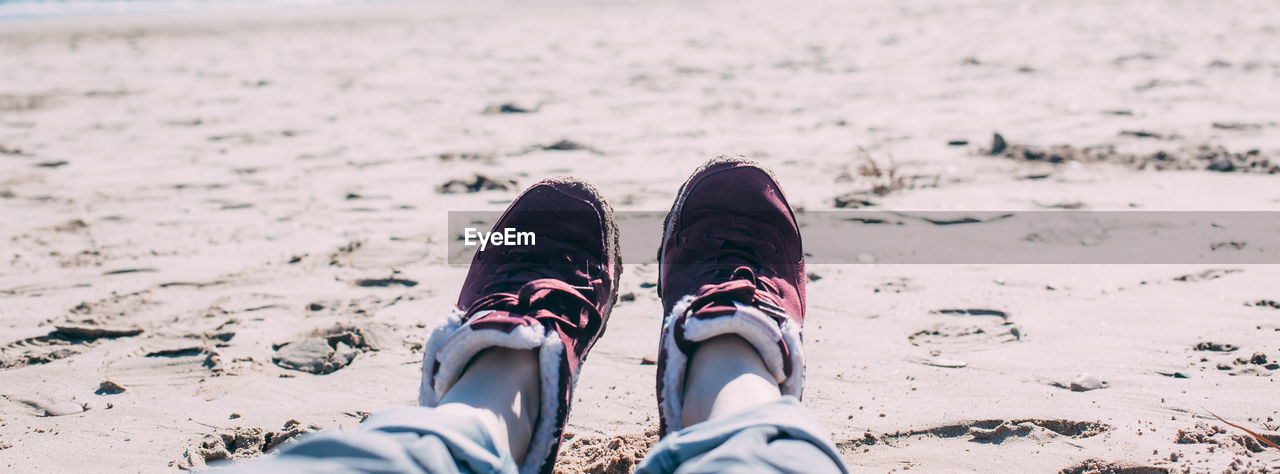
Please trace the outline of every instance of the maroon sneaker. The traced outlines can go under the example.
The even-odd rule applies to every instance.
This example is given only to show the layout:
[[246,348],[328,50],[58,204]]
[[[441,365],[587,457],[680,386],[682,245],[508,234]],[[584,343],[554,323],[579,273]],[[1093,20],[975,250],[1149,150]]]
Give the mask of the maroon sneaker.
[[800,233],[793,213],[771,172],[754,162],[738,157],[721,157],[705,163],[683,185],[665,223],[663,243],[659,251],[660,273],[658,289],[665,313],[659,352],[657,386],[661,435],[680,430],[687,359],[699,342],[727,334],[736,334],[754,346],[784,395],[801,396],[804,372],[801,332],[805,310],[805,268]]
[[617,283],[621,270],[618,235],[610,207],[593,185],[569,178],[545,180],[522,192],[495,224],[492,231],[534,232],[533,245],[520,246],[489,246],[474,256],[456,306],[446,320],[434,329],[426,342],[419,404],[432,407],[455,384],[472,358],[487,347],[538,350],[542,392],[540,412],[521,473],[552,472],[568,413],[572,390],[580,367],[594,343],[602,335],[617,294]]

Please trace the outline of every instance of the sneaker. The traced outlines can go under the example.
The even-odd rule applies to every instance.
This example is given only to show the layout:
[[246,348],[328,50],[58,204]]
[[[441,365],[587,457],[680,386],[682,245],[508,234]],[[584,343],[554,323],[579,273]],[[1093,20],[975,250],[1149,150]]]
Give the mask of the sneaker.
[[657,385],[661,435],[682,429],[682,402],[688,358],[699,342],[727,334],[739,335],[756,349],[784,395],[801,396],[804,372],[801,332],[805,310],[805,268],[800,233],[792,210],[771,172],[754,162],[738,157],[720,157],[704,164],[684,183],[666,220],[662,245],[659,251],[660,273],[658,290],[665,312],[659,351]]
[[490,246],[475,254],[454,310],[430,335],[426,341],[419,404],[434,407],[456,382],[472,358],[486,348],[497,347],[538,351],[541,383],[541,408],[521,473],[551,472],[568,415],[572,391],[579,370],[590,349],[603,333],[617,294],[617,283],[621,270],[618,235],[610,207],[592,184],[568,178],[545,180],[524,191],[497,221],[492,231],[508,229],[534,232],[533,246]]

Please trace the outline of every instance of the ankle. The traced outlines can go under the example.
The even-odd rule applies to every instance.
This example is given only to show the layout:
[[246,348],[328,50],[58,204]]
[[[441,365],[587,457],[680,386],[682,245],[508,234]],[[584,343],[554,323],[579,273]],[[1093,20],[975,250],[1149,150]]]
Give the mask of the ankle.
[[536,421],[539,415],[540,389],[537,352],[530,350],[517,350],[495,347],[483,351],[472,359],[460,378],[441,399],[437,408],[452,413],[476,417],[499,445],[505,445],[517,463],[521,463],[528,449]]
[[710,339],[699,344],[690,358],[686,375],[682,414],[683,426],[688,426],[705,421],[722,417],[747,408],[779,399],[781,395],[778,385],[767,369],[755,348],[737,335],[726,335]]

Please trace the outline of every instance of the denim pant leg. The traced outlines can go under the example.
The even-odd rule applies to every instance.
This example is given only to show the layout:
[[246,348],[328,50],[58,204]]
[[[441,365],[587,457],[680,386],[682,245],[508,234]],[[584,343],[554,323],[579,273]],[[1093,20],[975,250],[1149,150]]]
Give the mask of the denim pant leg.
[[443,413],[428,407],[403,407],[383,411],[369,418],[356,431],[326,431],[302,437],[299,442],[272,456],[224,466],[219,473],[269,473],[292,472],[325,473],[454,473],[493,472],[516,473],[518,468],[504,446],[499,448],[485,428],[474,418]]
[[820,422],[792,396],[785,396],[780,400],[748,409],[733,415],[689,427],[669,435],[653,448],[638,468],[636,473],[679,473],[750,472],[825,473],[843,473],[847,470]]

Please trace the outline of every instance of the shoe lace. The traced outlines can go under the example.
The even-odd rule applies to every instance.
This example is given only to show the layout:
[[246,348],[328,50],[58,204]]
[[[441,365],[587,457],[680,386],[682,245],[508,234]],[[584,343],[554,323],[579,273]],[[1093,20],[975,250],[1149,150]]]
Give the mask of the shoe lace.
[[[546,324],[556,325],[558,331],[574,339],[593,331],[592,324],[598,324],[602,319],[594,304],[589,300],[575,287],[559,279],[546,278],[530,281],[521,286],[517,293],[491,293],[479,299],[468,309],[465,317],[469,318],[482,311],[505,311],[534,318]],[[478,329],[485,326],[478,321],[474,327]]]
[[713,303],[727,303],[731,300],[755,306],[779,322],[787,318],[782,305],[781,290],[769,280],[759,278],[757,269],[766,268],[765,262],[776,261],[780,258],[777,245],[771,240],[758,237],[749,229],[733,226],[711,229],[703,233],[703,239],[721,242],[713,257],[696,257],[696,265],[702,270],[698,272],[698,280],[710,282],[700,287],[689,307],[690,315]]
[[583,268],[589,263],[572,245],[550,239],[539,239],[537,247],[504,247],[504,262],[495,267],[490,276],[499,277],[485,285],[482,291],[485,295],[474,302],[466,311],[465,318],[469,318],[482,311],[504,311],[527,316],[558,326],[559,331],[572,337],[588,332],[593,321],[598,323],[602,318],[589,296],[594,295],[595,286],[603,282],[600,278],[586,280],[586,285],[576,286],[566,281],[568,275],[573,275],[575,270]]
[[[494,278],[482,288],[482,293],[514,293],[528,282],[540,279],[579,280],[576,271],[587,268],[590,262],[576,245],[541,236],[536,246],[518,246],[504,247],[502,251],[502,263],[493,266],[489,276]],[[600,278],[592,279],[586,275],[585,285],[571,287],[590,296],[594,291],[594,286],[602,282]]]

